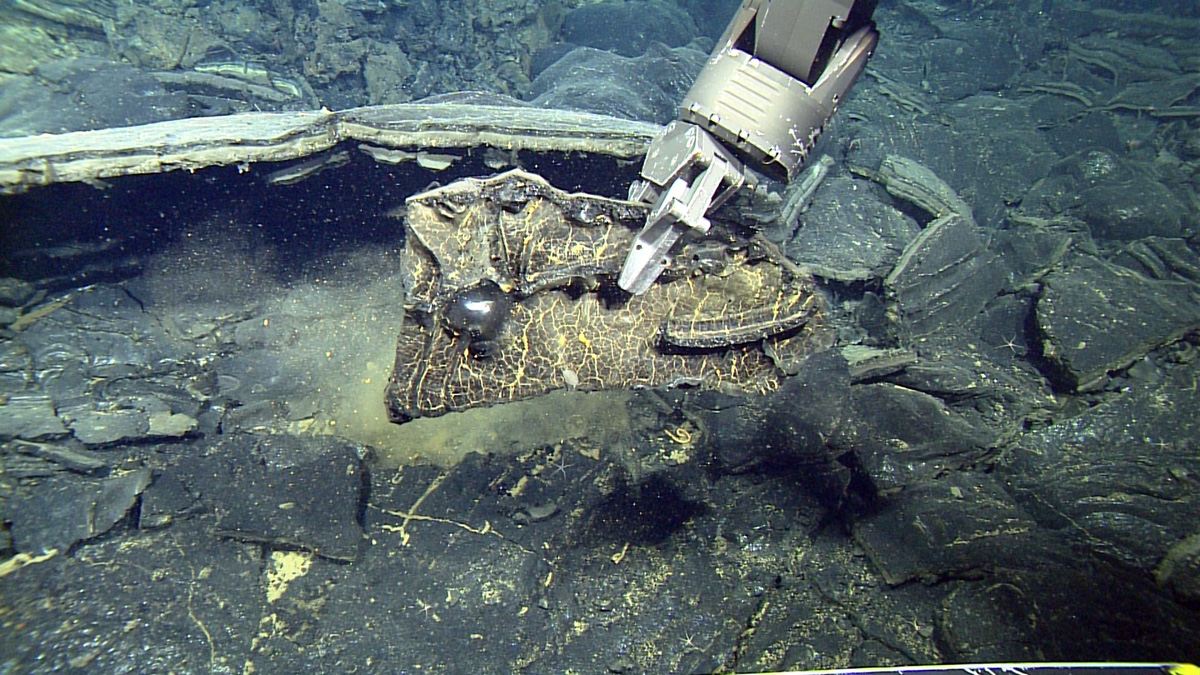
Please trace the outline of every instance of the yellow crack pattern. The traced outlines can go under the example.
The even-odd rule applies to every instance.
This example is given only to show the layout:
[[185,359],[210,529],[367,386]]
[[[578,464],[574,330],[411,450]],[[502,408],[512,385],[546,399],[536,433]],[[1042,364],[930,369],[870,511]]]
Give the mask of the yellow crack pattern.
[[[731,246],[729,260],[721,273],[683,276],[658,282],[643,295],[617,303],[595,291],[602,282],[610,286],[647,211],[640,205],[556,190],[536,175],[514,171],[487,179],[468,179],[409,198],[406,219],[406,315],[387,396],[389,408],[401,418],[433,416],[463,409],[525,399],[562,388],[589,390],[686,384],[737,391],[766,392],[778,387],[786,365],[825,343],[820,324],[822,304],[809,279],[796,277],[764,255],[751,256],[749,245]],[[485,358],[474,358],[456,334],[443,326],[441,310],[457,293],[488,278],[515,297],[512,312]]]

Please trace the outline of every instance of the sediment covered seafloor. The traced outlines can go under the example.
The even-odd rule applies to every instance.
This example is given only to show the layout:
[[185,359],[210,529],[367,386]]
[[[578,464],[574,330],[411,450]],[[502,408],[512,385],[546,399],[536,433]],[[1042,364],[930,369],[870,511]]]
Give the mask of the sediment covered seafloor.
[[[1200,90],[1197,10],[1125,2],[885,3],[875,12],[884,41],[830,130],[805,182],[771,186],[721,216],[754,227],[823,290],[830,348],[789,367],[778,391],[759,397],[710,390],[556,392],[530,400],[393,426],[382,404],[403,316],[404,199],[430,186],[519,166],[565,188],[620,198],[654,125],[666,123],[736,2],[231,2],[129,5],[22,0],[5,7],[0,65],[0,374],[1,654],[10,673],[92,668],[106,672],[339,671],[717,672],[999,660],[1188,660],[1200,653],[1200,432],[1196,429],[1200,263],[1197,247]],[[396,136],[399,112],[304,112],[406,103],[468,89],[485,93],[434,99],[430,106],[464,105],[450,125]],[[286,143],[241,143],[222,114],[295,113],[310,124]],[[602,114],[588,135],[614,144],[600,148],[554,125],[549,108]],[[200,142],[177,143],[183,125],[122,134],[113,128],[200,117]],[[497,135],[475,114],[492,106],[526,126]],[[37,137],[101,128],[100,136]]]

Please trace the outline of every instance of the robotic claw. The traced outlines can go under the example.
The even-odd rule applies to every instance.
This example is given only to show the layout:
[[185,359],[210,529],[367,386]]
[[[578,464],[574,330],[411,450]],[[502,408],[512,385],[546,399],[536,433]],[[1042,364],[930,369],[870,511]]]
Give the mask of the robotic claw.
[[618,283],[625,290],[638,296],[646,291],[669,265],[669,250],[689,230],[704,235],[711,225],[705,215],[729,199],[749,178],[747,166],[778,180],[792,180],[799,172],[823,128],[866,65],[879,38],[871,19],[877,0],[744,0],[683,102],[679,118],[668,125],[652,142],[641,170],[641,179],[631,185],[629,199],[650,204],[651,212],[627,256]]

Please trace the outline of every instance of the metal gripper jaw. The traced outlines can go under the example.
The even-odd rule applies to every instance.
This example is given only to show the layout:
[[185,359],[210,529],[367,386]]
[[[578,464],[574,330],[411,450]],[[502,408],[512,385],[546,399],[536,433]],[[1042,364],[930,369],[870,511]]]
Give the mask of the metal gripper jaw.
[[667,127],[652,143],[639,180],[631,189],[630,198],[652,204],[652,210],[625,261],[618,284],[633,295],[648,289],[668,265],[670,249],[686,231],[708,232],[707,213],[730,197],[744,183],[747,165],[775,179],[791,181],[799,172],[823,129],[861,73],[878,42],[878,34],[870,20],[875,0],[745,0],[682,103],[679,119]]
[[728,199],[744,182],[743,165],[707,133],[691,124],[674,121],[653,141],[642,171],[643,181],[637,181],[631,186],[630,199],[651,204],[652,208],[644,228],[636,238],[624,264],[618,283],[622,288],[635,295],[644,293],[668,265],[670,249],[685,232],[707,233],[710,223],[705,214]]

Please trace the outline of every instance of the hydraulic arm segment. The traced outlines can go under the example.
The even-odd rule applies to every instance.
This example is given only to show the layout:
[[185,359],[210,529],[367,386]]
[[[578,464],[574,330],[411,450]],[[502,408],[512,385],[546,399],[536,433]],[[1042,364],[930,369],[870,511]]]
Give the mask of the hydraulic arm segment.
[[800,170],[825,125],[864,68],[879,38],[870,18],[877,0],[745,0],[683,101],[679,116],[651,144],[638,180],[630,187],[630,199],[651,205],[646,224],[632,244],[619,277],[619,286],[638,296],[646,291],[668,265],[670,248],[687,232],[706,233],[710,224],[705,214],[721,205],[747,181],[747,167],[779,180],[792,180]]

